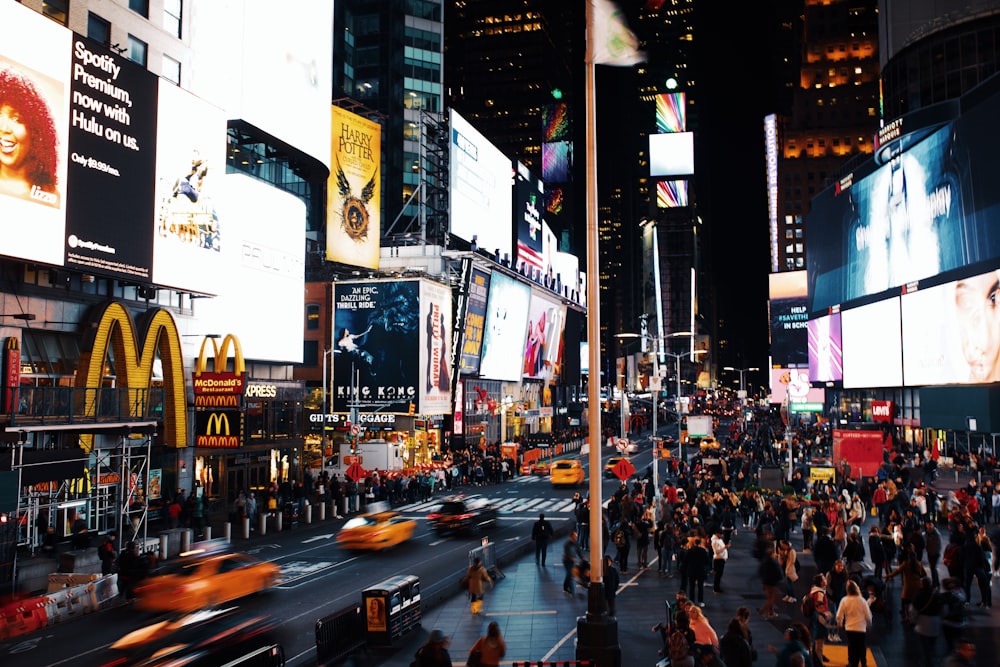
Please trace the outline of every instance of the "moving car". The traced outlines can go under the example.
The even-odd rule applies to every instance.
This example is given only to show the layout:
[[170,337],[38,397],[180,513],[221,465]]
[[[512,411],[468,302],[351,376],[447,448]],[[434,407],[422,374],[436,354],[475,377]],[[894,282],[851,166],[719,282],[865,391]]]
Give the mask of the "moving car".
[[336,536],[337,545],[346,549],[380,551],[405,542],[411,538],[416,528],[416,522],[395,511],[389,511],[389,502],[370,503],[369,512],[349,519]]
[[553,465],[550,471],[550,480],[553,486],[568,485],[575,486],[583,484],[585,480],[585,472],[580,461],[570,459],[557,461]]
[[478,495],[454,495],[447,498],[427,516],[427,520],[435,531],[440,534],[451,532],[470,532],[495,525],[498,517],[498,508],[486,498]]
[[614,472],[613,473],[614,467],[625,457],[620,457],[616,456],[608,459],[604,466],[604,477],[609,478],[615,478],[616,476]]
[[176,611],[194,611],[267,590],[280,580],[280,568],[273,563],[260,560],[246,554],[227,552],[217,552],[184,557],[161,568],[136,588],[136,608],[143,611],[161,612]]

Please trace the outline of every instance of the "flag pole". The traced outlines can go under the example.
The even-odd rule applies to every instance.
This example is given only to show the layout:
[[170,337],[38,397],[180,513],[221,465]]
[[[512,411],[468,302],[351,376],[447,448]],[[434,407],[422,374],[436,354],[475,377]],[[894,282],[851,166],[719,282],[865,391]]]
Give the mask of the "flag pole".
[[586,0],[585,104],[586,150],[587,289],[587,331],[589,366],[587,393],[588,402],[589,478],[590,581],[587,614],[577,618],[577,659],[591,659],[600,667],[619,667],[621,663],[621,650],[618,643],[617,620],[607,614],[603,578],[603,535],[601,454],[602,448],[599,392],[601,384],[599,281],[599,242],[597,206],[596,122],[594,23],[594,0]]

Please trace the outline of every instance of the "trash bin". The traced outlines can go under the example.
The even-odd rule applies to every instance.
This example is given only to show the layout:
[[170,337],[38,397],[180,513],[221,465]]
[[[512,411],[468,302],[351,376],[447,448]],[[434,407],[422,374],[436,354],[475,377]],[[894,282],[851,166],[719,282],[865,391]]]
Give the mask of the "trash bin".
[[378,646],[389,646],[396,639],[419,626],[421,617],[420,590],[420,579],[413,575],[403,575],[390,578],[362,591],[362,607],[364,615],[365,631],[368,644]]
[[293,528],[299,521],[299,508],[297,503],[289,501],[284,503],[282,507],[282,520],[283,528],[287,530]]

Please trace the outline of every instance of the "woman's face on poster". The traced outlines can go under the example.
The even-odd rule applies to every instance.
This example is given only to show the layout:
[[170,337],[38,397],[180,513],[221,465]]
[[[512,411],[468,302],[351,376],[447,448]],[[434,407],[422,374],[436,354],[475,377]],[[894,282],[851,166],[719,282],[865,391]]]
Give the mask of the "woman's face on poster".
[[0,106],[0,167],[15,167],[22,163],[30,148],[30,137],[28,129],[24,123],[19,111],[9,104],[5,103]]

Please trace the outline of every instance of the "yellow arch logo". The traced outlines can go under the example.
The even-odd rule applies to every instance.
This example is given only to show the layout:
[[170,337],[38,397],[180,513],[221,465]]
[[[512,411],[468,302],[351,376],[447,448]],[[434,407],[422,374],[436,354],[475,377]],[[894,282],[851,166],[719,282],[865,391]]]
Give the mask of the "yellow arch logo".
[[214,352],[214,373],[225,373],[228,365],[229,351],[230,344],[234,349],[234,374],[245,374],[245,362],[240,343],[237,337],[232,334],[227,334],[223,339],[221,346],[217,343],[217,339],[213,337],[205,337],[201,344],[199,354],[195,366],[194,374],[197,377],[207,370],[206,344],[210,341]]
[[224,413],[213,413],[209,415],[205,433],[207,436],[220,435],[230,436],[230,426],[228,416]]
[[[174,320],[169,311],[158,308],[147,311],[140,316],[142,345],[140,346],[135,324],[129,311],[119,302],[112,301],[105,305],[91,330],[93,338],[88,337],[83,346],[75,381],[77,387],[87,389],[82,413],[89,417],[95,417],[97,391],[102,385],[105,363],[109,350],[114,354],[117,387],[133,390],[150,388],[152,384],[153,363],[158,351],[162,364],[164,395],[163,431],[166,444],[179,448],[188,447],[188,437],[183,356],[179,334]],[[121,412],[135,418],[143,417],[145,401],[137,400],[139,392],[127,392]],[[85,435],[81,437],[82,447],[89,452],[93,447],[93,435]]]

